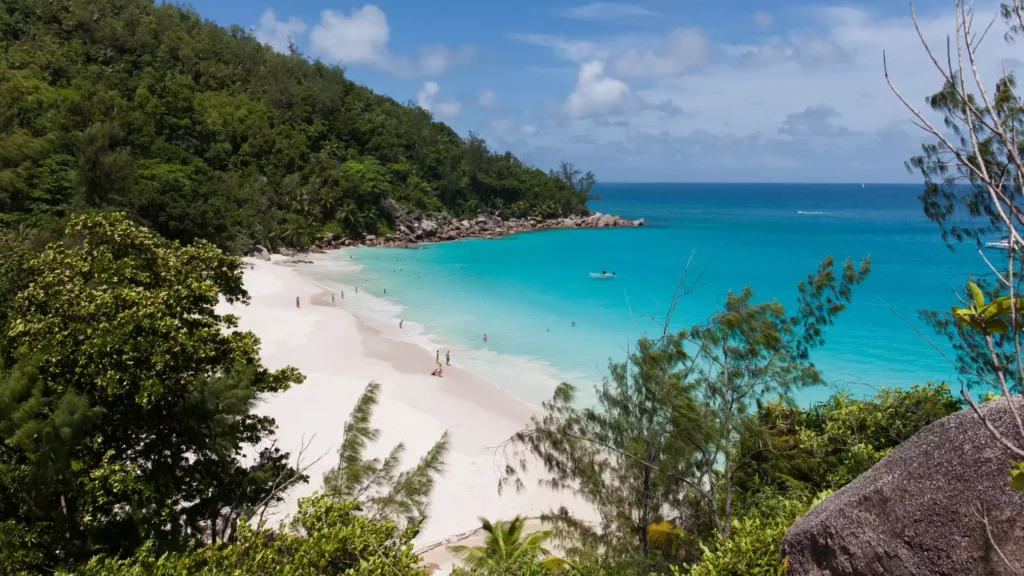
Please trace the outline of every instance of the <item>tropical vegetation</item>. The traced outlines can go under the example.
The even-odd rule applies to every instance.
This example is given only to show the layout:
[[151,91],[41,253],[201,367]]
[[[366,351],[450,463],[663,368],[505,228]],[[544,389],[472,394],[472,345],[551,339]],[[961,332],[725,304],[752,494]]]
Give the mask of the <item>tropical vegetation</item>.
[[280,55],[239,27],[223,28],[174,3],[145,0],[9,0],[0,11],[0,226],[58,227],[71,214],[97,209],[121,211],[167,238],[187,242],[202,238],[222,248],[241,249],[251,244],[304,246],[327,232],[352,235],[389,233],[393,223],[382,202],[387,199],[420,211],[447,211],[459,217],[499,209],[508,215],[545,217],[585,212],[594,177],[566,163],[550,174],[528,165],[511,154],[492,152],[476,134],[463,138],[422,108],[395,102],[349,80],[341,68],[308,60],[295,50]]
[[[275,421],[253,411],[260,400],[304,381],[295,368],[271,370],[261,364],[258,339],[216,306],[247,303],[239,259],[226,253],[252,243],[302,245],[327,232],[356,235],[389,231],[388,199],[415,209],[469,215],[485,209],[541,217],[585,211],[595,178],[568,164],[546,174],[507,154],[494,154],[474,135],[463,139],[416,106],[404,106],[347,80],[342,70],[265,47],[240,28],[222,29],[173,4],[133,0],[8,0],[0,10],[0,574],[351,574],[366,576],[426,573],[412,547],[449,451],[446,434],[411,468],[403,469],[403,444],[377,459],[365,455],[380,433],[371,423],[381,387],[369,383],[345,425],[336,463],[287,524],[271,527],[267,513],[307,478],[307,463],[274,444]],[[992,96],[969,94],[961,69],[928,102],[946,121],[922,155],[908,163],[927,180],[921,203],[950,246],[978,247],[995,231],[1010,237],[1005,259],[966,283],[959,305],[920,316],[949,342],[964,385],[958,398],[943,382],[880,391],[869,399],[841,392],[807,409],[794,405],[793,392],[824,381],[810,357],[869,271],[869,262],[837,264],[829,257],[797,287],[796,308],[758,299],[751,287],[727,294],[704,322],[674,330],[670,310],[662,333],[640,339],[597,389],[597,406],[583,406],[571,384],[560,385],[540,415],[509,441],[502,489],[521,488],[524,471],[539,468],[546,488],[571,492],[592,505],[600,520],[594,524],[559,508],[541,518],[552,529],[529,532],[524,518],[482,520],[483,545],[453,547],[464,563],[459,574],[777,576],[787,568],[778,551],[785,529],[825,495],[844,486],[921,428],[968,405],[977,410],[976,389],[1019,395],[1024,381],[1018,316],[1024,167],[1015,138],[1024,125],[1012,75],[1000,79]],[[1016,2],[1003,10],[1011,39],[1024,32],[1024,7]],[[1008,484],[1024,492],[1024,463],[1009,464]],[[1024,446],[994,434],[997,441],[1024,460]],[[960,26],[957,41],[974,38],[968,24]]]

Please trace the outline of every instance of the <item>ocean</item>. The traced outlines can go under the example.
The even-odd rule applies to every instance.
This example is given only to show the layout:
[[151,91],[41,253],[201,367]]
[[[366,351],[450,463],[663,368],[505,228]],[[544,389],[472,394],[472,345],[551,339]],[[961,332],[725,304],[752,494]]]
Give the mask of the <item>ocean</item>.
[[[721,306],[728,291],[752,286],[758,301],[777,299],[790,309],[796,304],[797,286],[829,254],[838,262],[871,256],[872,272],[855,290],[852,302],[826,334],[826,344],[811,355],[829,385],[800,391],[796,399],[804,405],[824,399],[837,388],[865,397],[881,386],[903,386],[930,381],[956,382],[956,371],[914,327],[944,349],[947,345],[916,317],[918,309],[947,309],[956,302],[953,291],[986,266],[972,249],[948,250],[936,226],[924,217],[918,198],[920,185],[846,184],[598,184],[591,210],[646,220],[642,228],[558,230],[518,234],[495,240],[476,239],[419,246],[412,249],[362,248],[330,253],[323,264],[306,270],[320,285],[346,291],[346,306],[367,322],[385,330],[388,336],[416,342],[432,352],[451,350],[453,363],[474,371],[525,400],[536,403],[549,397],[554,385],[563,380],[578,385],[585,400],[607,372],[608,361],[621,361],[641,334],[660,334],[669,303],[691,256],[690,279],[703,270],[699,288],[681,298],[672,320],[673,328],[699,323]],[[616,280],[596,280],[589,272],[616,271]]]

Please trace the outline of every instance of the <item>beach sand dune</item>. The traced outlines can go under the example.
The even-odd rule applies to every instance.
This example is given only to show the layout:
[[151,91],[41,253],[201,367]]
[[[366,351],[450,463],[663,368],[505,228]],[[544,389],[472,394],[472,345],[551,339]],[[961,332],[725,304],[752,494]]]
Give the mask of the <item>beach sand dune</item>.
[[[408,468],[447,430],[452,442],[445,476],[436,484],[427,521],[416,541],[419,550],[479,527],[478,516],[500,521],[518,514],[532,517],[563,504],[573,510],[587,510],[586,506],[568,494],[552,492],[527,479],[525,491],[506,490],[501,496],[496,489],[504,462],[496,456],[495,448],[525,425],[538,408],[455,366],[445,367],[443,378],[433,377],[434,355],[414,343],[391,341],[347,311],[340,297],[332,305],[330,294],[275,258],[272,262],[254,261],[254,268],[245,270],[245,285],[252,299],[248,306],[221,304],[220,312],[238,315],[240,329],[253,331],[262,341],[262,361],[270,369],[293,365],[308,377],[305,383],[266,400],[257,410],[277,420],[279,446],[295,454],[307,442],[306,460],[325,456],[309,469],[310,483],[293,489],[284,505],[273,513],[276,521],[295,511],[297,500],[321,488],[323,473],[337,463],[336,452],[348,414],[370,380],[383,386],[373,425],[381,430],[380,441],[370,449],[369,456],[383,456],[398,442],[406,444]],[[432,561],[447,562],[445,554],[434,551]],[[301,309],[295,306],[295,297],[300,297]]]

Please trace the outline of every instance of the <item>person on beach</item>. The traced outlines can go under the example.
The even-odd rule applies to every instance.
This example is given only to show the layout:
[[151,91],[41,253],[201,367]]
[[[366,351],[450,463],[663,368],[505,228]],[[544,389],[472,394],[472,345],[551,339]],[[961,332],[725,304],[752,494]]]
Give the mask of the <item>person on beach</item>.
[[446,351],[446,365],[449,365],[450,367],[450,350]]
[[332,305],[335,304],[335,295],[332,291]]
[[296,305],[296,308],[300,308],[300,297],[297,296],[295,301]]
[[386,296],[387,290],[386,292],[386,288],[385,289],[384,287],[383,292]]
[[404,319],[400,319],[399,326],[400,329],[404,328],[403,327]]
[[487,343],[487,335],[485,332],[483,335],[483,342]]
[[439,350],[437,350],[436,353],[435,360],[438,365],[439,366],[440,366],[439,355]]
[[342,289],[340,293],[341,294],[341,298],[344,299],[344,292]]
[[358,287],[355,287],[355,291],[358,295]]

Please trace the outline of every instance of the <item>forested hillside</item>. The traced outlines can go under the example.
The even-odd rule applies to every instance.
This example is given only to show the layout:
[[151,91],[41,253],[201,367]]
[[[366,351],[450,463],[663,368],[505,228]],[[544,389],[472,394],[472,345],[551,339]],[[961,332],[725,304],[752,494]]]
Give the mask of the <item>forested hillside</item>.
[[55,225],[71,212],[115,208],[173,240],[207,239],[223,247],[239,248],[251,243],[303,245],[324,232],[386,234],[391,226],[380,204],[385,197],[418,209],[466,215],[500,207],[510,216],[555,216],[583,212],[592,177],[581,178],[570,165],[558,175],[528,166],[511,154],[493,154],[479,137],[463,138],[419,107],[406,106],[348,80],[342,69],[305,59],[300,53],[278,54],[238,26],[227,29],[205,21],[194,12],[168,4],[155,6],[151,0],[5,0],[0,9],[0,227]]

